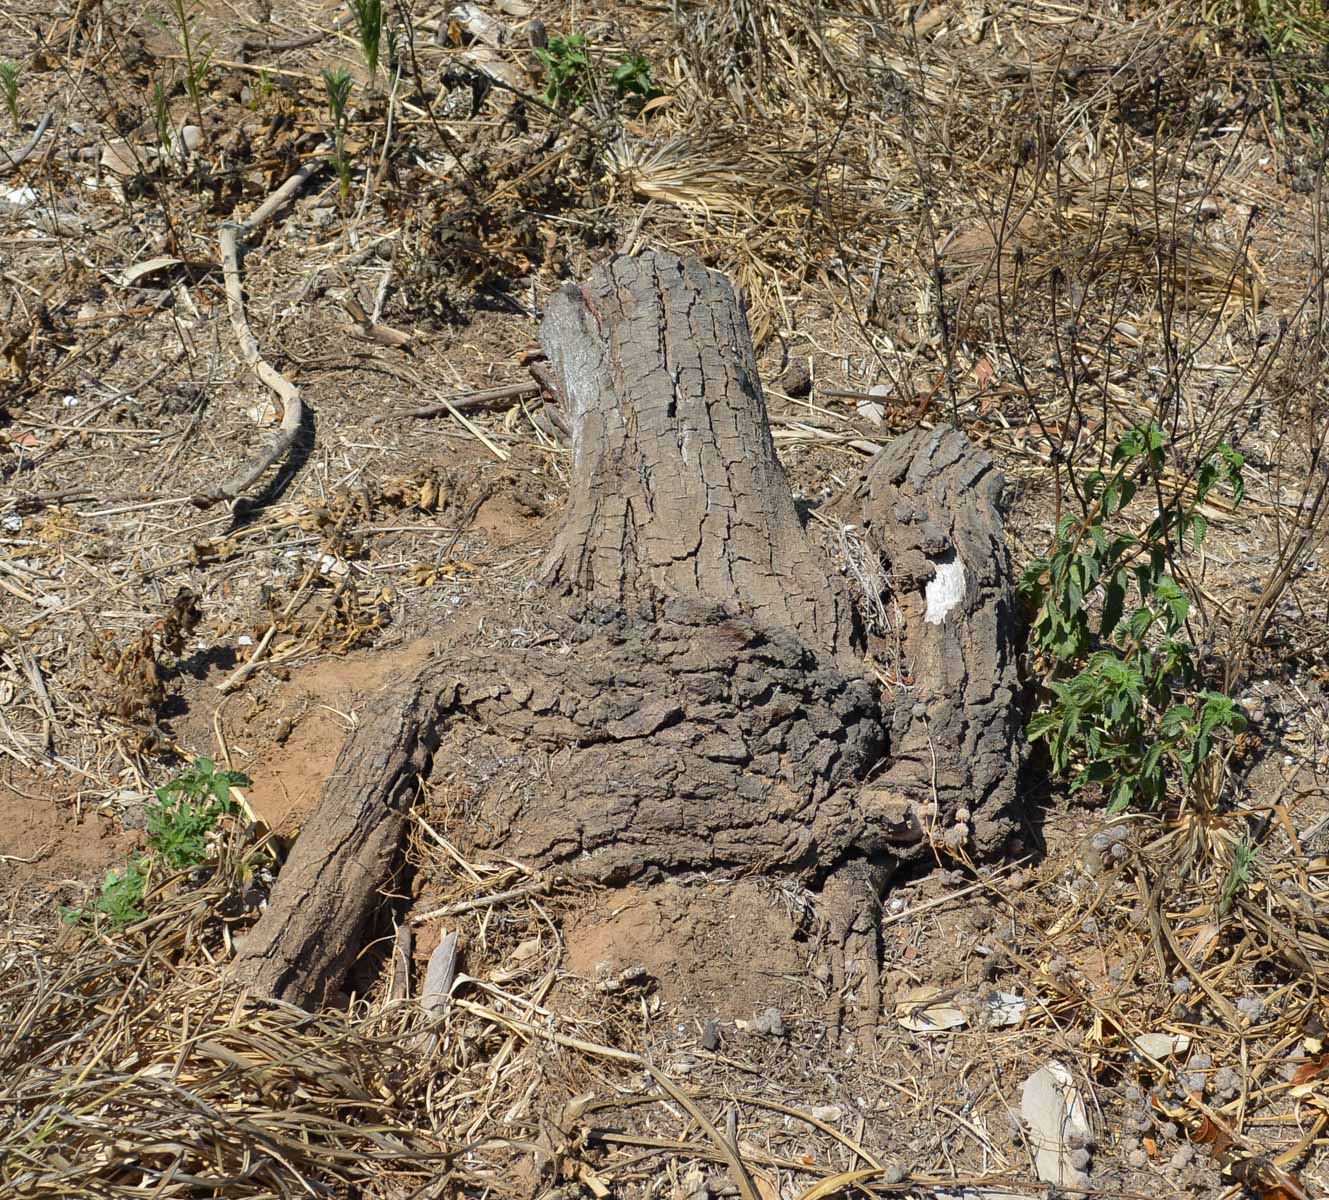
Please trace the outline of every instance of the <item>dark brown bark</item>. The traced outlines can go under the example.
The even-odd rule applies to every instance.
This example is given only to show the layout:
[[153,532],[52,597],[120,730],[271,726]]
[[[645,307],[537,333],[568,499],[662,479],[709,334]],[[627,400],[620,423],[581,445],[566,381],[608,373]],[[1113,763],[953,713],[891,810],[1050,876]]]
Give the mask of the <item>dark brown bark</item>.
[[466,760],[483,779],[467,821],[475,844],[610,883],[696,870],[778,871],[822,889],[832,935],[863,968],[859,998],[870,1024],[876,1005],[874,896],[896,862],[926,853],[931,842],[988,851],[1007,834],[1019,755],[1009,564],[995,504],[1001,478],[961,434],[916,429],[883,452],[837,511],[862,530],[882,561],[904,621],[902,643],[912,688],[885,698],[863,666],[864,637],[849,590],[802,525],[772,442],[743,310],[726,280],[696,264],[661,253],[614,260],[552,300],[541,335],[573,426],[572,493],[544,572],[551,592],[566,599],[559,630],[567,650],[454,651],[427,666],[409,690],[365,713],[239,964],[254,988],[300,1002],[336,985],[375,899],[353,899],[383,885],[363,864],[393,857],[407,781],[436,737],[435,772]]

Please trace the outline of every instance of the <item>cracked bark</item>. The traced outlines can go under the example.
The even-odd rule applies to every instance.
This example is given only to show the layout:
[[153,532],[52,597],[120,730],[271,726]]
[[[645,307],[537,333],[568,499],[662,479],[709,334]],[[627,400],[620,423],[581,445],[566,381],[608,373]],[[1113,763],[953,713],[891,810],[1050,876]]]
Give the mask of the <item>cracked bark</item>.
[[[615,260],[552,299],[540,334],[573,426],[572,486],[563,521],[543,567],[546,586],[561,602],[560,631],[571,652],[460,650],[431,662],[405,690],[384,694],[362,718],[235,968],[254,989],[307,1004],[336,987],[367,916],[349,894],[380,891],[400,846],[403,781],[434,750],[435,769],[466,754],[494,763],[466,816],[474,844],[610,884],[696,870],[780,873],[819,889],[835,956],[833,1018],[850,996],[865,1041],[877,1016],[876,901],[894,866],[929,853],[932,840],[964,841],[972,854],[993,850],[1009,832],[1020,755],[1010,567],[996,503],[1002,481],[987,459],[954,430],[914,430],[888,447],[833,509],[880,554],[904,621],[903,646],[914,687],[892,701],[868,677],[856,600],[804,528],[773,445],[743,309],[727,280],[692,261],[653,252]],[[372,838],[380,879],[364,873],[361,837]]]

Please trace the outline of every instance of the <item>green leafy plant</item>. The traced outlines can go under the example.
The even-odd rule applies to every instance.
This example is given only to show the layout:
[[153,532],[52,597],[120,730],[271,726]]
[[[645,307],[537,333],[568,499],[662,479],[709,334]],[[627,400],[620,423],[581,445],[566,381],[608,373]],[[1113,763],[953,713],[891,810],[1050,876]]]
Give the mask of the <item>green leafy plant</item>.
[[347,108],[352,82],[350,74],[344,69],[332,70],[325,68],[322,73],[333,130],[334,162],[340,182],[340,194],[343,201],[349,196],[351,183],[350,178],[350,168],[345,145],[348,121]]
[[202,126],[201,98],[211,64],[212,53],[197,36],[193,26],[193,16],[190,0],[168,0],[169,7],[176,26],[176,32],[184,61],[185,84],[197,123]]
[[15,128],[19,128],[18,98],[21,70],[18,64],[6,59],[0,59],[0,96]]
[[172,870],[185,870],[200,865],[208,857],[208,837],[217,828],[221,818],[234,812],[237,806],[229,794],[233,787],[249,785],[249,778],[237,772],[217,770],[212,760],[201,758],[156,792],[156,804],[149,807],[146,822],[149,849],[153,858]]
[[212,760],[200,758],[155,792],[155,802],[148,806],[146,817],[147,851],[121,870],[107,871],[97,900],[90,909],[65,910],[65,918],[74,921],[104,917],[114,929],[120,929],[145,917],[144,900],[153,873],[170,874],[202,866],[215,854],[209,842],[223,818],[236,812],[238,807],[230,792],[233,787],[248,786],[251,781],[239,772],[218,770]]
[[661,90],[653,83],[649,60],[644,55],[637,55],[624,59],[614,70],[612,80],[618,92],[622,95],[634,94],[649,99],[662,95]]
[[[100,895],[91,912],[107,919],[113,928],[120,929],[144,917],[143,901],[147,880],[146,870],[142,862],[133,862],[121,871],[109,870],[104,878]],[[71,916],[75,918],[86,914],[76,911]]]
[[551,105],[560,104],[581,94],[591,64],[586,36],[580,34],[570,34],[565,36],[550,38],[546,47],[535,49],[536,56],[544,66],[548,77],[544,98]]
[[371,89],[377,76],[384,25],[384,13],[382,0],[348,0],[357,35],[365,60]]
[[[1245,717],[1232,697],[1206,687],[1187,626],[1191,601],[1169,569],[1180,554],[1203,543],[1209,526],[1200,510],[1217,485],[1225,484],[1237,504],[1243,499],[1242,457],[1225,444],[1201,464],[1189,486],[1176,489],[1169,500],[1163,488],[1166,437],[1156,425],[1133,428],[1119,441],[1107,470],[1095,472],[1085,479],[1086,512],[1060,521],[1051,554],[1029,564],[1020,591],[1034,604],[1032,643],[1050,661],[1050,703],[1029,723],[1029,737],[1047,742],[1054,772],[1071,777],[1072,792],[1094,784],[1102,788],[1113,812],[1133,804],[1162,805],[1173,777],[1189,787],[1222,738],[1245,727]],[[1154,514],[1141,530],[1122,528],[1141,496],[1150,498]]]

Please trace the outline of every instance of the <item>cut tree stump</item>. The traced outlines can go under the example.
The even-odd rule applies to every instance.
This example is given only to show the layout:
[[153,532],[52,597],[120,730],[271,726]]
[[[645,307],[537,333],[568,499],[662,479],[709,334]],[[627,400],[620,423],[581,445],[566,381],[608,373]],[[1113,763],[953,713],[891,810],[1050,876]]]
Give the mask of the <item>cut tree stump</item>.
[[563,649],[452,648],[404,686],[379,695],[363,714],[259,921],[239,952],[234,969],[253,990],[308,1005],[335,993],[398,862],[408,779],[428,758],[482,764],[466,824],[474,845],[610,885],[696,871],[784,875],[819,890],[832,946],[834,996],[854,993],[865,1040],[877,1018],[877,917],[881,889],[896,865],[934,853],[990,854],[1010,835],[1021,755],[1010,564],[997,505],[1002,480],[987,458],[954,429],[916,429],[891,443],[831,510],[866,543],[902,619],[896,672],[909,683],[887,693],[869,673],[868,601],[807,532],[774,449],[744,310],[727,280],[692,260],[651,253],[617,258],[551,299],[540,336],[573,428],[572,484],[565,514],[543,568]]

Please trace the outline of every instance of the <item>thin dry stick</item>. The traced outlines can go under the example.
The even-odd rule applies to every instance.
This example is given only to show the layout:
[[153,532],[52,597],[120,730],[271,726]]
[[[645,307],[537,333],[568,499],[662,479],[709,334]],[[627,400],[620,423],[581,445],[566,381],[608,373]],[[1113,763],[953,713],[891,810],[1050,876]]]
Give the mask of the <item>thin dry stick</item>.
[[233,475],[210,490],[193,497],[198,507],[207,507],[220,500],[233,501],[262,476],[269,467],[287,454],[296,439],[303,420],[303,408],[299,389],[262,358],[259,346],[246,318],[239,262],[240,236],[252,235],[297,193],[327,159],[321,154],[303,165],[241,224],[226,222],[220,227],[219,242],[229,314],[242,356],[257,378],[275,394],[281,409],[281,420],[275,437]]
[[525,381],[458,395],[446,401],[418,408],[397,410],[375,420],[382,421],[388,416],[431,418],[452,411],[467,411],[503,401],[515,400],[537,395],[542,391],[541,386],[536,381]]
[[53,117],[53,110],[47,110],[41,118],[35,131],[27,144],[13,156],[3,154],[7,161],[0,164],[0,178],[17,169],[33,152],[50,125]]

